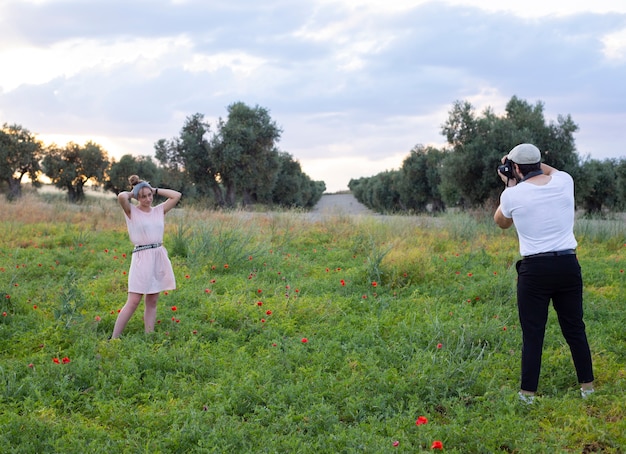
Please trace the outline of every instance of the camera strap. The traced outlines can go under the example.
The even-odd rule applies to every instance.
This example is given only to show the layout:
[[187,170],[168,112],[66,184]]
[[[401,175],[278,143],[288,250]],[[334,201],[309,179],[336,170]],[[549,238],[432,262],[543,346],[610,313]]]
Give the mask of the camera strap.
[[520,182],[524,182],[526,180],[535,176],[540,175],[544,173],[542,170],[537,170],[529,173],[520,180]]

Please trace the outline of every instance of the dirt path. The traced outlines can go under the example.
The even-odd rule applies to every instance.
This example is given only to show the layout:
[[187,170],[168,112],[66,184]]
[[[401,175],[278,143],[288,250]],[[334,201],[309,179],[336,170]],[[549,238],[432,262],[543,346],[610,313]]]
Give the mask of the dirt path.
[[374,215],[375,213],[357,201],[355,197],[351,194],[325,194],[311,211],[312,214],[317,215]]

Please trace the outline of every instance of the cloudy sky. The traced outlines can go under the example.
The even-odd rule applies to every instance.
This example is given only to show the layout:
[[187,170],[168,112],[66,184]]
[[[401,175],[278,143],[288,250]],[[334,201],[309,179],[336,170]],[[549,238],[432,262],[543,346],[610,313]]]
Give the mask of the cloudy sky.
[[455,100],[468,100],[480,112],[490,105],[499,115],[513,95],[532,103],[544,102],[546,119],[556,121],[558,114],[570,114],[581,130],[575,135],[579,155],[600,159],[626,156],[626,1],[622,0],[433,0],[0,0],[0,123],[19,124],[35,133],[45,144],[94,141],[102,145],[112,157],[152,154],[157,139],[177,137],[186,117],[201,112],[213,127],[219,117],[227,117],[226,107],[236,101],[265,108],[284,131],[278,147],[300,161],[304,172],[315,180],[324,180],[329,192],[347,189],[348,180],[398,168],[415,144],[443,146],[442,127]]

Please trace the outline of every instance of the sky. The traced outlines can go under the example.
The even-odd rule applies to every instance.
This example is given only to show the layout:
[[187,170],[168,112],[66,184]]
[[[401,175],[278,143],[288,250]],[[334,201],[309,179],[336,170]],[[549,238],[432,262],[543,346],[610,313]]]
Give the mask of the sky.
[[513,0],[103,0],[0,0],[0,124],[21,124],[46,144],[98,142],[116,161],[123,155],[153,155],[156,141],[177,137],[187,117],[201,112],[214,132],[219,118],[227,119],[227,107],[236,102],[265,108],[283,131],[277,148],[292,155],[311,179],[325,182],[327,193],[348,190],[348,181],[399,168],[415,145],[445,146],[441,129],[456,101],[469,101],[480,115],[487,106],[500,116],[513,95],[532,104],[543,102],[546,122],[557,121],[558,115],[570,115],[580,129],[574,136],[580,157],[598,159],[626,157],[626,0]]

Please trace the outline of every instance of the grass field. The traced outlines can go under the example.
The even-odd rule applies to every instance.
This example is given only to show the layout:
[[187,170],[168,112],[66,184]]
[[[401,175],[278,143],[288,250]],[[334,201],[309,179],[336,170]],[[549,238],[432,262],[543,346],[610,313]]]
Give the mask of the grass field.
[[520,334],[515,301],[515,262],[518,258],[516,232],[499,230],[489,215],[454,214],[435,218],[421,217],[322,216],[313,220],[302,212],[242,213],[180,208],[168,214],[165,242],[177,277],[178,289],[161,295],[156,332],[144,335],[141,312],[136,313],[120,340],[108,341],[118,312],[125,301],[131,247],[120,208],[112,200],[98,199],[79,206],[29,195],[19,203],[0,202],[0,453],[405,453],[428,452],[476,453],[623,453],[626,449],[626,227],[623,221],[578,220],[576,230],[585,285],[585,316],[594,362],[598,392],[582,401],[570,356],[552,310],[547,332],[538,401],[530,407],[518,403]]

